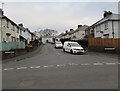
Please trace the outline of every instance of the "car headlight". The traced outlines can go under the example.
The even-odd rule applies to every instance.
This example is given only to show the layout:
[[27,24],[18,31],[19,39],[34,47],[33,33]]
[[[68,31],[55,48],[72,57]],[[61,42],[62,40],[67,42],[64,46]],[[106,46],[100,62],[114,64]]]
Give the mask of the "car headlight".
[[75,50],[79,50],[77,49],[72,49]]

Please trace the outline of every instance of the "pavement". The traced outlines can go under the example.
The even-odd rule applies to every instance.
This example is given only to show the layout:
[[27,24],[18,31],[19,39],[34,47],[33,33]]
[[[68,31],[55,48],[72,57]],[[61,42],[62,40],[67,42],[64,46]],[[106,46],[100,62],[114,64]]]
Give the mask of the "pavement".
[[75,55],[63,52],[62,49],[56,49],[55,50],[54,45],[48,44],[44,44],[46,45],[43,45],[34,53],[29,54],[29,57],[22,59],[19,60],[21,61],[12,61],[3,63],[3,68],[1,69],[0,70],[2,70],[3,84],[2,83],[3,89],[117,89],[118,87],[118,65],[120,64],[115,56],[114,57],[110,57],[105,55],[99,54],[99,55],[93,52],[85,54],[86,55]]
[[111,58],[118,59],[120,55],[113,53],[109,53],[105,52],[107,53],[101,52],[87,52],[87,55],[96,56],[102,57],[106,57]]
[[43,45],[41,45],[36,49],[34,50],[29,52],[22,55],[17,56],[12,58],[3,60],[2,64],[3,62],[3,64],[8,62],[15,61],[19,61],[24,59],[29,58],[35,55],[40,52],[41,48],[42,50]]

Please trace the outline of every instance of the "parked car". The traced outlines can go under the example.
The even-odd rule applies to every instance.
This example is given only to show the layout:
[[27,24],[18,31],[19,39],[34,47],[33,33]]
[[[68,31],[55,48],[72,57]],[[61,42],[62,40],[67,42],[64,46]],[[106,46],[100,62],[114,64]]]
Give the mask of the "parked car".
[[63,49],[64,52],[70,52],[72,54],[79,54],[77,53],[81,54],[79,53],[84,54],[85,52],[85,51],[83,47],[80,46],[82,45],[80,45],[76,42],[64,42]]
[[55,48],[62,48],[63,46],[61,42],[55,42]]

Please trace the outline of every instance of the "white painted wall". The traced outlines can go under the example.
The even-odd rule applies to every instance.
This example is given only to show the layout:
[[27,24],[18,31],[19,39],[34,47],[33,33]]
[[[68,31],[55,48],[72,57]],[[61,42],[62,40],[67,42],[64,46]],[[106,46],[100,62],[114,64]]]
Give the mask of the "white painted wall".
[[79,31],[74,34],[76,34],[75,37],[76,35],[76,40],[78,40],[83,39],[83,38],[85,35],[85,31],[79,30],[81,31]]
[[49,42],[53,42],[53,38],[49,38],[45,37],[47,38],[42,38],[42,43],[46,43],[47,39],[48,41]]
[[[112,33],[113,31],[112,26],[112,22],[113,22],[114,34],[115,32],[114,37],[115,38],[120,38],[120,36],[118,36],[118,30],[119,32],[118,25],[118,21],[112,21],[108,21],[108,27],[109,28],[105,29],[105,24],[106,22],[103,23],[95,27],[95,33],[94,31],[95,37],[96,38],[101,37],[102,38],[106,38],[104,35],[107,34],[109,34],[109,37],[108,38],[113,38],[113,34]],[[103,33],[100,33],[100,31],[103,31]],[[119,22],[120,24],[120,21]]]
[[[2,34],[1,38],[1,42],[5,41],[8,42],[15,42],[16,40],[16,30],[15,25],[14,25],[9,21],[5,20],[7,19],[2,19],[2,29],[1,34]],[[9,37],[9,39],[6,34],[7,33],[11,34]],[[14,36],[14,40],[13,38]],[[1,20],[0,19],[0,21],[1,21]],[[7,24],[7,22],[8,22],[8,23]]]

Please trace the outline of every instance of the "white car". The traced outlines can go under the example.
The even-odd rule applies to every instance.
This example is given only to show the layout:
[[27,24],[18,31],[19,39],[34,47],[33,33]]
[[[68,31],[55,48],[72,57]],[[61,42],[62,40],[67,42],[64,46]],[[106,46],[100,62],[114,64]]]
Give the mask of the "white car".
[[68,52],[73,53],[75,54],[80,53],[84,54],[85,52],[84,48],[80,46],[77,42],[64,42],[63,49],[64,52]]
[[63,46],[61,42],[55,42],[55,48],[62,48]]

